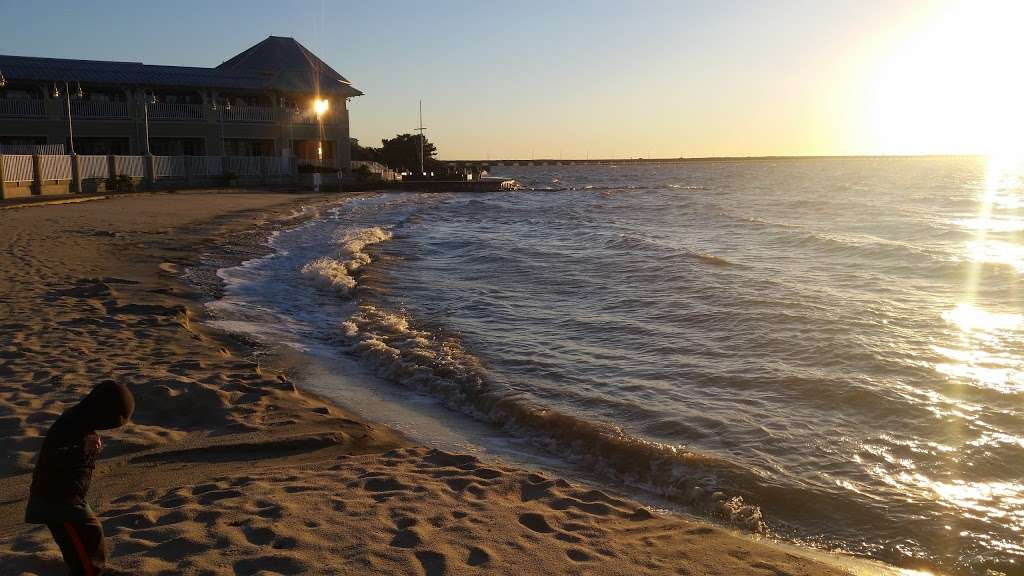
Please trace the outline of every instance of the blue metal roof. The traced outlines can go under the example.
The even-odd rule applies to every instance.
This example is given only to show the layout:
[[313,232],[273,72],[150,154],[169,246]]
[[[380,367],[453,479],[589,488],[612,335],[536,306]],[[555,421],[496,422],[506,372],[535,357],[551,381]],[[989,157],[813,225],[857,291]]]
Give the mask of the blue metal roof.
[[[176,87],[223,88],[253,90],[277,90],[287,92],[314,92],[319,84],[320,90],[354,96],[363,94],[348,83],[343,77],[321,61],[292,39],[271,37],[215,68],[151,65],[135,62],[100,61],[0,55],[0,71],[8,82],[27,81],[61,82],[68,81],[101,84],[115,84],[154,87]],[[300,50],[306,65],[301,67],[294,56]],[[255,55],[259,58],[240,58],[247,55]],[[248,61],[239,66],[239,59]]]

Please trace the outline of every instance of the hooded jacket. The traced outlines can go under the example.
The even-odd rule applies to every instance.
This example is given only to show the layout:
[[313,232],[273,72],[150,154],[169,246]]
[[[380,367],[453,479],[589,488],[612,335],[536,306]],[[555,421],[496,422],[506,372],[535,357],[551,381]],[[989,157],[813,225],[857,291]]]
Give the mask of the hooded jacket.
[[108,380],[99,384],[79,403],[66,411],[57,419],[47,432],[34,470],[30,493],[35,499],[40,498],[55,504],[74,506],[85,506],[85,498],[89,488],[99,451],[96,447],[96,431],[116,428],[125,424],[130,418],[134,409],[134,398],[125,385]]

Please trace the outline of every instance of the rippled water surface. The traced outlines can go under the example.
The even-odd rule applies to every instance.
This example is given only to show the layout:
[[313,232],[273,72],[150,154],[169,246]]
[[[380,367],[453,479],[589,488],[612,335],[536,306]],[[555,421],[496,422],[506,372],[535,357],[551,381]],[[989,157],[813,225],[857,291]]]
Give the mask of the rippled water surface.
[[987,568],[1018,573],[1024,556],[1024,282],[1024,183],[1021,166],[992,160],[928,158],[713,162],[655,166],[499,168],[495,174],[514,177],[529,190],[491,194],[383,195],[346,204],[274,239],[278,254],[224,274],[230,286],[220,316],[275,327],[275,339],[360,357],[383,376],[436,397],[458,414],[489,422],[521,436],[536,436],[538,448],[571,457],[716,517],[779,535],[900,563],[922,558],[947,571],[981,573]]

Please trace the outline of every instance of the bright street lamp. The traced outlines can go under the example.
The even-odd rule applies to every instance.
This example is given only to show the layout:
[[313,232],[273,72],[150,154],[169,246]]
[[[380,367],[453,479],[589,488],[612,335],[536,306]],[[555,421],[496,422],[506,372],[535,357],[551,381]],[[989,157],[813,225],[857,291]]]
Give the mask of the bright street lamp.
[[316,170],[313,175],[313,179],[314,191],[320,192],[321,176],[320,170],[323,162],[323,154],[322,143],[324,134],[322,118],[323,114],[327,112],[329,108],[329,100],[316,98],[313,103],[313,110],[316,116],[318,123],[318,130],[319,138],[317,144],[317,163]]
[[328,111],[329,107],[329,101],[326,99],[319,99],[314,101],[314,111],[318,118],[319,119],[324,113]]

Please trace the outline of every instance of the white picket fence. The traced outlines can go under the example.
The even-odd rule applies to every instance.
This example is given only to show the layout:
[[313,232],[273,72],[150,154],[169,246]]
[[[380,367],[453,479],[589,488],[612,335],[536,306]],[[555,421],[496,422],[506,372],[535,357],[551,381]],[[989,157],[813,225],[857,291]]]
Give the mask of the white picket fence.
[[146,176],[145,159],[143,156],[114,156],[114,167],[115,175],[125,175],[131,177],[136,177],[141,178]]
[[4,182],[30,182],[34,180],[33,157],[30,155],[5,155],[2,157],[3,163],[3,178]]
[[71,157],[66,155],[40,155],[40,173],[41,180],[47,181],[54,180],[72,180],[72,172]]
[[97,155],[78,155],[80,176],[83,180],[88,179],[105,179],[109,178],[109,164],[107,156]]

